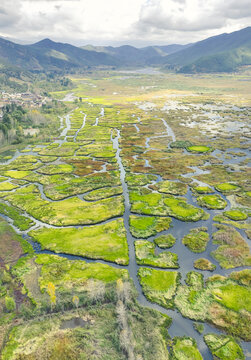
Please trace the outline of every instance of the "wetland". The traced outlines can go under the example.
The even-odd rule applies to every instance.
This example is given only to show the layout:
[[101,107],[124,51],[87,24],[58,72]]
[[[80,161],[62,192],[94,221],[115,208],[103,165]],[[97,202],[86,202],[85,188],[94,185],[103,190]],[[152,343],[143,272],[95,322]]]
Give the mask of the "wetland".
[[251,262],[250,243],[251,221],[250,143],[251,89],[249,83],[239,81],[230,75],[219,77],[210,74],[204,77],[156,72],[122,74],[115,71],[101,71],[83,76],[72,76],[73,88],[71,92],[59,91],[49,94],[53,99],[64,103],[68,111],[51,119],[58,131],[46,140],[35,139],[5,158],[1,152],[0,175],[0,341],[3,360],[32,359],[55,359],[58,353],[62,359],[137,359],[156,360],[211,359],[234,360],[249,358],[251,351]]

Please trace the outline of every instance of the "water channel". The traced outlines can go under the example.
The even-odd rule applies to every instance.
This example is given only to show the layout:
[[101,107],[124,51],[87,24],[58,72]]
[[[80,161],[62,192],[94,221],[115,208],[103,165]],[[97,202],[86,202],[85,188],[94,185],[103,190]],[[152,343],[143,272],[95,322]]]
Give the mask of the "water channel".
[[[114,129],[111,133],[111,140],[115,151],[116,149],[116,158],[119,169],[123,193],[125,209],[123,216],[124,225],[126,230],[129,252],[129,266],[123,266],[100,260],[88,259],[84,257],[64,254],[56,254],[71,260],[83,260],[87,262],[96,262],[105,263],[117,268],[127,268],[138,292],[138,300],[141,305],[149,307],[169,316],[174,320],[169,330],[170,337],[185,335],[193,337],[196,341],[204,360],[213,360],[212,356],[203,340],[203,336],[194,329],[192,320],[185,318],[176,310],[168,310],[147,300],[142,291],[137,274],[139,267],[136,262],[134,243],[137,239],[132,236],[129,225],[129,217],[131,213],[131,207],[128,186],[125,180],[126,173],[121,156],[120,139],[121,137],[120,130]],[[188,223],[180,221],[176,219],[172,219],[172,226],[168,231],[164,231],[147,239],[152,242],[156,236],[169,233],[174,235],[177,240],[176,243],[171,250],[178,255],[179,261],[181,267],[178,271],[182,274],[182,283],[184,283],[185,274],[193,269],[193,261],[201,257],[201,254],[191,253],[181,242],[182,237],[189,232],[190,229],[201,226],[207,226],[210,237],[212,240],[212,232],[214,231],[212,218],[220,211],[210,210],[206,210],[210,215],[209,220],[202,220],[195,223]],[[218,263],[212,258],[210,254],[216,247],[211,240],[208,244],[207,248],[203,255],[216,265],[216,269],[214,274],[220,274],[226,276],[231,273],[232,269],[228,270],[221,269]],[[11,226],[27,240],[31,243],[36,253],[42,253],[55,254],[54,252],[46,250],[42,250],[40,245],[33,242],[26,232],[20,231],[13,225],[13,221],[8,217],[1,215],[9,222]],[[70,114],[65,116],[65,126],[60,135],[60,140],[54,140],[62,145],[67,139],[67,133],[71,128]],[[176,140],[175,135],[170,127],[164,119],[161,119],[167,130],[157,137],[167,136],[172,138],[172,142]],[[28,218],[32,219],[36,223],[29,230],[41,227],[55,227],[42,222],[25,213]],[[207,324],[204,324],[204,333],[220,333],[217,329]],[[45,195],[42,184],[36,183],[42,198],[48,201],[53,201]],[[194,172],[184,175],[184,177],[190,177],[204,172],[196,167],[191,167]],[[190,188],[186,195],[188,203],[196,205]],[[83,122],[80,128],[76,132],[74,136],[75,143],[77,136],[86,123],[87,115],[83,113]],[[5,165],[24,154],[17,151],[12,159],[2,164]],[[245,352],[250,351],[248,343],[242,342],[241,344]],[[157,135],[146,139],[146,151],[150,148],[149,141]],[[208,271],[204,271],[203,274],[206,279],[212,273]],[[248,241],[245,232],[240,230],[241,235]],[[160,181],[161,177],[156,173],[157,178],[156,182]],[[104,117],[104,110],[102,107],[100,115]],[[84,194],[78,194],[79,199],[83,199]],[[164,271],[177,271],[173,269],[161,269]],[[97,118],[93,126],[99,126]],[[134,125],[138,133],[140,131],[136,123]],[[110,219],[101,223],[105,223],[115,219]],[[147,161],[146,163],[150,171],[150,165]],[[195,179],[193,179],[198,183],[204,184]],[[87,225],[74,227],[81,228]],[[158,250],[159,253],[163,250]]]

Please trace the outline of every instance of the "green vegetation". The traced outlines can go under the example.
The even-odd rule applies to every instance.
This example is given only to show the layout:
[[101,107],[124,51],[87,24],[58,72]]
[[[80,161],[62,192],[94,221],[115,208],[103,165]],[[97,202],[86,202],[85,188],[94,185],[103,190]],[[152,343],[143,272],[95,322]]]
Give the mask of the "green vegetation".
[[196,145],[192,145],[194,146],[188,146],[186,149],[191,152],[198,153],[206,153],[212,151],[212,148],[208,146]]
[[194,339],[189,337],[175,337],[173,340],[172,346],[171,351],[172,349],[172,359],[175,360],[203,360],[203,359],[197,347],[197,345]]
[[212,334],[208,334],[204,336],[204,339],[210,350],[212,354],[215,359],[224,360],[243,360],[246,358],[245,357],[242,350],[240,346],[235,340],[233,337],[221,335]]
[[[26,292],[33,303],[32,309],[26,304],[22,309],[22,315],[29,317],[29,327],[24,317],[9,332],[2,354],[3,359],[7,360],[21,356],[28,359],[38,356],[43,360],[50,356],[58,358],[59,354],[62,359],[79,359],[79,356],[103,359],[105,350],[105,359],[127,359],[127,351],[131,351],[135,356],[150,360],[154,358],[164,360],[169,357],[166,349],[167,329],[170,324],[171,319],[153,310],[140,307],[136,302],[136,293],[131,284],[127,270],[115,268],[104,264],[70,260],[54,255],[42,254],[37,256],[36,261],[30,258],[22,258],[11,272],[25,285]],[[49,317],[44,311],[50,308],[50,301],[47,291],[50,283],[55,289],[56,302]],[[77,305],[73,302],[73,298],[78,300],[76,311],[71,309]],[[124,340],[121,334],[125,333],[130,342]],[[146,343],[151,344],[149,349]],[[109,331],[109,335],[107,339],[107,331]]]
[[16,305],[15,301],[13,297],[6,296],[5,299],[5,306],[8,312],[12,312],[16,309]]
[[163,201],[168,208],[169,215],[175,217],[180,220],[187,221],[196,221],[207,218],[205,213],[204,213],[202,209],[198,208],[186,203],[183,199],[171,198],[167,198]]
[[201,206],[206,207],[209,209],[223,209],[227,206],[227,202],[217,194],[213,194],[215,195],[201,195],[197,197],[198,204]]
[[153,188],[151,189],[156,190],[161,193],[165,193],[173,195],[185,195],[187,192],[187,185],[180,182],[162,181],[154,185],[151,185],[150,188]]
[[238,271],[234,271],[230,274],[230,278],[234,280],[239,284],[241,285],[245,285],[250,287],[251,285],[251,269],[244,269],[246,270]]
[[142,174],[128,174],[127,172],[126,177],[126,181],[128,185],[130,188],[147,185],[148,184],[157,179],[158,178],[154,175]]
[[193,325],[194,329],[200,334],[202,334],[204,331],[204,324],[199,322],[194,322]]
[[247,312],[251,312],[251,289],[239,285],[233,284],[228,284],[220,287],[214,290],[212,293],[215,297],[219,303],[223,304],[226,307],[238,312],[242,309],[249,311]]
[[63,174],[72,173],[74,168],[73,167],[72,165],[68,164],[61,164],[57,165],[47,165],[40,168],[39,168],[38,172],[44,174],[52,175],[55,174]]
[[211,193],[214,191],[208,186],[198,186],[191,188],[197,192],[197,193],[202,194],[206,194]]
[[123,214],[124,209],[123,200],[121,196],[106,199],[91,203],[83,201],[76,197],[71,198],[57,202],[51,202],[42,200],[36,186],[32,185],[18,190],[14,193],[7,196],[6,197],[13,205],[25,211],[34,217],[46,223],[57,226],[66,225],[91,224],[97,223]]
[[244,238],[240,235],[238,231],[231,227],[223,225],[217,225],[218,231],[213,234],[213,243],[220,246],[210,254],[219,262],[221,267],[226,269],[233,268],[240,266],[251,266],[251,256],[248,244],[245,242]]
[[185,199],[181,198],[177,198],[147,191],[147,189],[140,191],[134,191],[130,192],[130,200],[132,203],[131,211],[135,213],[154,215],[160,215],[164,216],[167,215],[172,216],[180,220],[187,221],[197,221],[205,218],[205,214],[203,210],[199,208],[193,206],[187,203]]
[[188,147],[192,146],[192,143],[191,142],[186,140],[187,141],[178,140],[180,141],[171,142],[170,145],[171,148],[181,148],[186,149]]
[[139,265],[147,265],[164,268],[179,268],[178,262],[178,258],[177,254],[169,252],[163,252],[159,254],[155,254],[155,244],[146,240],[138,240],[135,242],[135,246],[136,260]]
[[182,242],[185,245],[193,252],[200,253],[206,250],[206,247],[209,240],[209,236],[207,232],[207,228],[201,227],[199,228],[191,229],[189,233],[183,237]]
[[216,269],[216,265],[215,265],[207,259],[203,258],[201,258],[194,261],[194,268],[201,270],[210,271],[214,271]]
[[23,231],[28,229],[35,224],[32,220],[26,217],[19,211],[15,208],[4,203],[1,203],[0,201],[0,213],[5,215],[12,219],[13,221],[13,225],[17,227],[21,230]]
[[5,176],[8,176],[14,179],[22,179],[29,175],[31,173],[30,171],[14,170],[9,170],[5,172],[4,171]]
[[18,185],[15,185],[9,182],[1,182],[0,185],[0,191],[9,191],[14,189],[18,187]]
[[159,246],[157,247],[164,248],[170,248],[174,245],[176,241],[175,237],[171,234],[166,234],[168,235],[161,235],[154,239],[155,244]]
[[202,274],[198,272],[195,271],[191,271],[186,274],[186,278],[185,280],[186,284],[198,290],[203,288],[204,282],[204,278]]
[[221,223],[226,224],[233,226],[238,229],[247,229],[245,230],[250,231],[251,227],[251,225],[247,222],[242,221],[238,220],[230,220],[230,218],[221,214],[217,215],[213,218],[213,221]]
[[[72,96],[67,89],[51,94],[59,99],[77,97],[74,102],[48,101],[46,105],[31,110],[26,106],[26,115],[38,120],[41,116],[43,126],[32,125],[38,136],[20,137],[21,143],[17,145],[6,142],[0,150],[0,184],[11,184],[17,188],[0,190],[0,213],[21,230],[23,238],[16,235],[12,228],[0,223],[0,346],[3,360],[94,359],[117,360],[134,359],[155,360],[201,358],[195,343],[191,338],[183,337],[171,340],[167,331],[171,319],[155,311],[139,305],[136,291],[126,265],[130,262],[130,269],[137,269],[140,283],[147,299],[168,309],[174,309],[195,322],[194,328],[205,335],[203,321],[232,336],[249,342],[251,333],[250,300],[251,270],[234,271],[227,277],[217,275],[216,267],[209,259],[190,253],[180,242],[184,232],[181,221],[172,220],[175,228],[170,231],[171,217],[183,221],[202,221],[182,239],[190,250],[197,252],[206,250],[209,238],[208,231],[215,225],[201,206],[219,209],[225,207],[224,196],[217,195],[219,190],[226,196],[232,210],[212,212],[214,222],[227,223],[233,227],[219,227],[213,238],[216,245],[212,254],[221,266],[229,269],[251,265],[249,246],[241,235],[245,231],[250,238],[251,228],[248,220],[251,194],[248,173],[247,133],[245,126],[250,114],[250,69],[231,75],[216,76],[208,75],[187,77],[168,72],[159,74],[118,73],[106,68],[85,71],[84,75],[72,73]],[[28,80],[29,90],[39,94],[41,81],[45,92],[53,89],[53,80],[58,88],[67,88],[67,84],[59,84],[57,75],[52,74],[48,90],[45,85],[50,74],[34,74],[37,83],[32,84]],[[123,177],[112,141],[118,133],[119,152],[129,191],[130,205],[124,197],[121,181]],[[33,225],[32,218],[38,219],[35,229],[28,233],[36,241],[34,249],[42,248],[42,254],[34,255],[31,246],[26,242],[27,230]],[[130,260],[126,235],[128,215],[131,234],[135,237],[135,254]],[[47,50],[57,61],[57,67],[66,54],[51,48]],[[218,346],[213,349],[230,355],[235,346],[229,341],[228,347]],[[67,124],[65,114],[70,111],[70,130],[59,136]],[[179,258],[183,279],[177,271],[179,264],[176,248],[185,254]],[[178,243],[173,248],[174,253],[162,250],[174,246],[176,234]],[[199,228],[206,219],[208,228]],[[196,207],[194,198],[203,199]],[[173,132],[166,131],[165,120]],[[24,78],[20,79],[20,86],[24,85]],[[196,151],[186,152],[187,147]],[[209,113],[217,118],[217,124]],[[61,125],[58,115],[63,117]],[[133,240],[129,235],[130,247]]]
[[237,210],[233,210],[225,211],[223,214],[223,215],[232,220],[238,221],[245,220],[248,218],[247,214],[241,211],[236,209]]
[[67,197],[88,192],[93,190],[102,188],[107,187],[111,187],[120,185],[119,173],[115,171],[108,172],[89,174],[86,177],[81,175],[77,177],[72,174],[66,174],[62,177],[63,176],[59,174],[51,175],[41,175],[34,173],[25,178],[31,182],[37,182],[41,183],[44,187],[44,191],[47,197],[53,200],[61,200]]
[[217,190],[223,193],[230,193],[235,192],[240,190],[240,187],[239,186],[235,184],[229,183],[225,182],[227,183],[223,183],[216,185],[215,186],[216,190]]
[[[111,304],[105,304],[101,306],[95,303],[92,308],[80,309],[63,313],[40,318],[36,318],[29,321],[29,327],[24,323],[19,324],[12,329],[7,339],[7,343],[3,351],[2,356],[3,360],[13,360],[19,357],[26,360],[38,358],[42,360],[47,360],[49,355],[51,359],[74,360],[84,359],[97,360],[124,360],[128,359],[127,351],[130,350],[136,358],[142,358],[145,360],[164,360],[168,359],[168,354],[163,333],[167,333],[166,329],[169,318],[163,316],[159,313],[148,309],[134,306],[133,312],[126,307],[127,314],[124,318],[129,325],[128,326],[122,325],[120,319],[121,305]],[[123,329],[128,335],[129,341],[119,335]]]
[[71,228],[52,229],[44,228],[30,232],[30,234],[35,240],[41,244],[43,248],[51,250],[57,253],[63,252],[64,253],[77,255],[97,259],[102,259],[120,264],[128,264],[129,259],[128,256],[128,250],[125,230],[123,226],[123,220],[119,219],[106,223],[108,224],[86,227],[81,229]]
[[138,274],[143,291],[145,295],[151,302],[155,302],[164,307],[169,308],[173,308],[173,302],[174,298],[179,282],[180,276],[178,272],[174,271],[171,272],[151,269],[141,267],[138,272]]
[[91,191],[91,192],[84,196],[84,199],[88,201],[94,201],[103,199],[117,195],[121,195],[123,192],[123,191],[122,187],[118,186],[118,187],[103,188]]
[[32,253],[33,251],[31,245],[27,242],[19,235],[15,233],[15,232],[8,223],[4,220],[0,218],[0,248],[1,260],[4,264],[8,264],[12,265],[16,263],[20,256],[26,253]]
[[51,282],[55,284],[58,291],[67,291],[67,283],[72,283],[71,287],[75,284],[77,290],[78,286],[81,292],[81,287],[85,282],[86,280],[91,279],[102,281],[107,283],[115,281],[121,278],[128,279],[128,274],[127,270],[115,268],[105,264],[97,263],[87,263],[81,260],[76,260],[74,261],[54,255],[41,254],[37,256],[36,264],[42,265],[41,276],[39,280],[39,285],[42,293],[46,290],[48,283]]
[[[175,297],[175,305],[182,314],[182,315],[190,318],[196,320],[209,322],[222,329],[228,333],[246,340],[247,342],[250,338],[250,312],[247,311],[250,307],[250,288],[239,284],[231,277],[227,278],[217,275],[211,277],[207,279],[206,286],[204,286],[201,276],[202,274],[191,272],[186,281],[189,286],[181,285],[177,288],[177,293]],[[245,276],[242,273],[240,277]]]
[[129,220],[130,226],[130,230],[133,236],[137,238],[147,238],[156,234],[161,231],[168,230],[170,226],[171,220],[169,217],[146,216],[142,216],[130,215]]

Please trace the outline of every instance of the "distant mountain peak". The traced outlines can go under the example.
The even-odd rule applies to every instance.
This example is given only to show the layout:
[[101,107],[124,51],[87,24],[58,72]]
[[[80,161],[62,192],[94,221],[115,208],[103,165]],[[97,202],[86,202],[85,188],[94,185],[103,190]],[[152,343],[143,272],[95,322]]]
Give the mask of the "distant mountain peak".
[[43,39],[31,45],[34,46],[46,46],[50,45],[55,44],[55,42],[48,38],[44,38],[46,39]]

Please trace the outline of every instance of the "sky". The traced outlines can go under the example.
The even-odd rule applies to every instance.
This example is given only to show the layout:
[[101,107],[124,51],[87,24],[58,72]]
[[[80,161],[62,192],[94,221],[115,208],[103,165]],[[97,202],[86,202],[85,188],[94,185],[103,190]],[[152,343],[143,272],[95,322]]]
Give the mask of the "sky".
[[236,31],[251,25],[251,0],[0,0],[0,36],[19,43],[33,43],[44,38],[49,38],[55,41],[66,42],[79,46],[88,44],[99,45],[119,45],[128,44],[138,47],[153,45],[164,45],[177,43],[184,44],[197,41],[226,32]]

